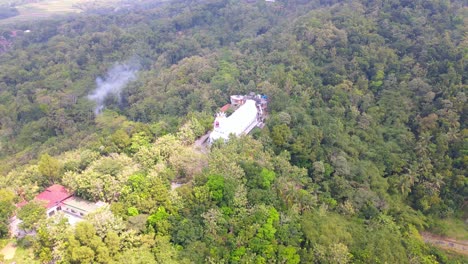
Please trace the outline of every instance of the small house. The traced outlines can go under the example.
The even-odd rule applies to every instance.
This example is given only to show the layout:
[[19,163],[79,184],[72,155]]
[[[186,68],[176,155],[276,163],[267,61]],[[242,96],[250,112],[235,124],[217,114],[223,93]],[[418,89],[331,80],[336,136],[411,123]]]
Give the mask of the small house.
[[[46,189],[35,197],[34,200],[41,201],[46,208],[47,217],[51,217],[58,212],[63,212],[68,219],[70,224],[73,225],[82,220],[88,214],[107,204],[103,202],[98,202],[96,203],[85,200],[75,196],[63,186],[58,184],[54,184]],[[24,231],[17,228],[22,221],[15,216],[10,219],[10,233],[15,236],[22,236],[26,234]],[[18,209],[28,203],[27,202],[24,201],[16,205]]]
[[95,211],[101,207],[105,206],[107,204],[103,202],[98,202],[96,203],[85,200],[75,196],[73,196],[68,198],[61,202],[61,211],[65,213],[65,215],[69,220],[70,224],[74,225],[77,222],[81,221],[86,215]]
[[64,186],[56,184],[54,184],[36,196],[35,199],[40,201],[44,201],[47,209],[47,216],[51,216],[55,214],[56,212],[61,210],[61,202],[68,198],[72,197],[73,194],[68,191]]

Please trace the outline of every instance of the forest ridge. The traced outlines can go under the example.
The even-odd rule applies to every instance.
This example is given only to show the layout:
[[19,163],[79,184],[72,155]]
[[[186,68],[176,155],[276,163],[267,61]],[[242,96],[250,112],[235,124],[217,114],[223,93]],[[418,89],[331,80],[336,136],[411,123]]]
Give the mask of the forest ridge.
[[[421,230],[468,240],[468,182],[467,25],[467,9],[462,0],[386,1],[279,0],[275,2],[215,0],[200,1],[179,0],[159,5],[146,1],[124,11],[94,10],[53,21],[26,22],[0,26],[0,83],[0,237],[7,238],[9,220],[15,213],[24,218],[22,228],[36,231],[36,235],[18,239],[17,245],[29,254],[16,258],[17,263],[454,263],[463,263],[467,257],[447,252],[425,243],[420,235]],[[250,135],[213,144],[207,154],[193,147],[194,140],[212,129],[215,112],[229,101],[229,95],[250,93],[267,94],[269,115],[264,129],[255,129]],[[43,207],[34,201],[16,211],[15,204],[31,200],[51,184],[62,184],[78,197],[94,202],[103,201],[109,204],[73,227],[59,215],[47,218]],[[125,76],[121,87],[96,101],[96,88]],[[178,188],[170,188],[174,181],[183,184]]]

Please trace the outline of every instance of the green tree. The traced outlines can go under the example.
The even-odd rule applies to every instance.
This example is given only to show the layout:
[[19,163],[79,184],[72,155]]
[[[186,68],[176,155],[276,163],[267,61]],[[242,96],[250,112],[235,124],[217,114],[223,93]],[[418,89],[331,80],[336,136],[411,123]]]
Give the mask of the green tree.
[[70,237],[72,233],[69,222],[67,217],[61,214],[56,214],[45,221],[41,221],[39,226],[37,229],[37,234],[33,244],[35,255],[39,257],[40,261],[45,262],[57,261],[58,262],[67,260],[68,248],[68,242],[67,244],[68,237]]
[[159,207],[155,213],[149,216],[147,220],[147,224],[153,228],[156,232],[157,234],[162,235],[167,235],[169,231],[170,227],[170,222],[168,221],[169,213],[167,213],[165,208],[163,207]]
[[284,246],[280,245],[278,248],[278,261],[279,263],[290,264],[296,264],[300,263],[300,257],[297,253],[297,249],[295,247],[291,246]]
[[95,252],[90,248],[86,246],[80,246],[78,247],[72,248],[71,253],[71,260],[76,263],[92,263],[94,260],[95,256]]
[[153,253],[148,249],[144,248],[139,248],[141,249],[132,249],[124,251],[116,257],[116,262],[119,263],[125,263],[146,264],[151,264],[166,263],[170,263],[168,262],[158,262],[156,261]]
[[271,133],[271,137],[275,145],[279,147],[285,147],[287,144],[289,140],[292,135],[292,133],[289,127],[285,124],[279,124],[281,125],[274,126],[272,129]]
[[14,202],[15,194],[11,191],[7,189],[0,189],[0,238],[7,237],[9,232],[9,219],[15,209]]
[[38,225],[40,221],[46,219],[47,215],[46,214],[46,209],[43,201],[31,201],[22,207],[17,213],[17,217],[22,220],[22,223],[18,226],[22,229],[27,230],[35,230]]
[[215,201],[219,203],[223,200],[224,196],[225,181],[223,176],[217,175],[210,175],[206,184],[206,185],[210,191],[210,197]]
[[110,141],[112,142],[115,147],[109,149],[109,152],[121,152],[131,145],[131,139],[127,132],[121,129],[119,129],[111,135]]
[[51,184],[55,183],[60,180],[62,166],[58,160],[52,157],[47,154],[43,154],[39,159],[38,168],[39,171],[42,175],[44,177],[48,180],[49,184]]

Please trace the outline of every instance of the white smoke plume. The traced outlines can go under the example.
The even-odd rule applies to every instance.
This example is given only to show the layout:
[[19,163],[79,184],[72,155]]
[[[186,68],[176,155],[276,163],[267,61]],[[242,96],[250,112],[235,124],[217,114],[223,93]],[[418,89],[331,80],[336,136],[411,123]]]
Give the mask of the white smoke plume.
[[108,96],[113,95],[118,97],[120,102],[120,95],[122,91],[127,85],[130,82],[135,80],[137,72],[139,67],[135,65],[125,64],[116,64],[109,70],[104,78],[98,77],[96,80],[96,89],[92,93],[88,95],[88,99],[93,100],[96,104],[94,111],[96,115],[102,112],[105,106],[104,104],[105,100]]

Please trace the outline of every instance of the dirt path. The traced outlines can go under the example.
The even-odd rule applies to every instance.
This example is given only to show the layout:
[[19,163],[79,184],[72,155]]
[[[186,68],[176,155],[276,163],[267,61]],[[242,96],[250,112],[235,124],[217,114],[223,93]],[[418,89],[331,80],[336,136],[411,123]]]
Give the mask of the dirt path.
[[9,242],[0,252],[0,254],[4,255],[4,259],[6,260],[10,260],[14,258],[16,251],[16,247],[13,242]]
[[209,132],[202,136],[194,142],[193,146],[195,150],[199,152],[200,153],[204,153],[204,154],[208,153],[208,139],[211,133],[211,131],[209,131]]
[[468,256],[468,241],[464,240],[457,240],[445,237],[440,236],[426,232],[422,232],[421,234],[425,242],[428,243],[432,244],[437,247],[447,250],[448,250],[461,254]]

